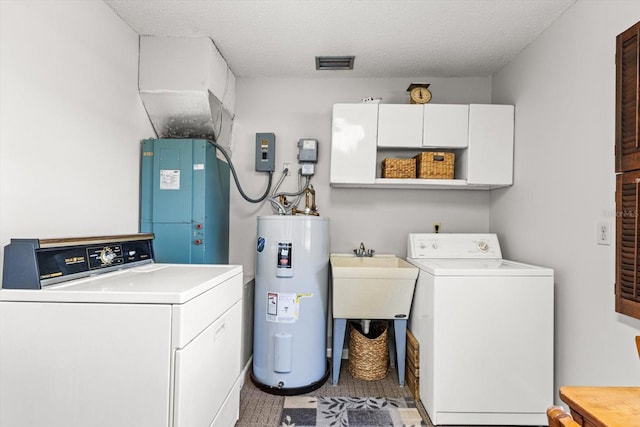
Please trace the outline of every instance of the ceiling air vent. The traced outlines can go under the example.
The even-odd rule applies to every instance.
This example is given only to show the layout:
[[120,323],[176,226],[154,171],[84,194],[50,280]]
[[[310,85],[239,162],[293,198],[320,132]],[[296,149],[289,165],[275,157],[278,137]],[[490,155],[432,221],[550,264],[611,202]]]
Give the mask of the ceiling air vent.
[[354,62],[355,56],[315,56],[316,64],[316,70],[352,70]]

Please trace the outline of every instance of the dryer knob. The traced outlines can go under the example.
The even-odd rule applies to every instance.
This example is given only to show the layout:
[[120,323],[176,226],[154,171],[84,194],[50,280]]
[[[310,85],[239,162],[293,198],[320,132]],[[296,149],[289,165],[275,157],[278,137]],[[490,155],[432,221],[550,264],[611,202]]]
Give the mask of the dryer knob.
[[489,246],[487,242],[485,241],[479,241],[477,245],[477,248],[482,252],[487,252],[489,248]]
[[99,254],[100,261],[101,261],[103,265],[111,265],[116,257],[116,255],[111,247],[105,247],[103,248],[102,248]]

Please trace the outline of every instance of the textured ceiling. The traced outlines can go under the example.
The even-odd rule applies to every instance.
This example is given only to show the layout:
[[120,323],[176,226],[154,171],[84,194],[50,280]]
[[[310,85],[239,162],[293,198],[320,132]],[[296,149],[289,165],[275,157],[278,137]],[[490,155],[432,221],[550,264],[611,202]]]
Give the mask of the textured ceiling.
[[[104,0],[133,30],[142,35],[207,36],[213,40],[235,74],[240,77],[272,76],[277,77],[439,77],[488,76],[498,71],[521,51],[573,4],[576,0]],[[315,71],[316,55],[356,55],[353,71]]]

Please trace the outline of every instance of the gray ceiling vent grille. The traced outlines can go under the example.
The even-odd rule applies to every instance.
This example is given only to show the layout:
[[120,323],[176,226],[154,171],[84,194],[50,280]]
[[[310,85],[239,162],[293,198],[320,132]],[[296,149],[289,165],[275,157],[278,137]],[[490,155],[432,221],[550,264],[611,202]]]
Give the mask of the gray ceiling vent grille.
[[352,70],[353,68],[355,56],[315,56],[316,64],[316,70]]

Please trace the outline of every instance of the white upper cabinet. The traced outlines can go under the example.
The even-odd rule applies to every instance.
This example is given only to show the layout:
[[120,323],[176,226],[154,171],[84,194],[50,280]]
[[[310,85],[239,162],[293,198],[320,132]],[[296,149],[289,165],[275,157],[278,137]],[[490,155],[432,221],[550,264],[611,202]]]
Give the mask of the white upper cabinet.
[[472,184],[486,184],[506,186],[513,184],[513,151],[514,129],[514,105],[478,105],[472,104],[469,108],[469,136],[467,172],[467,183]]
[[333,108],[330,177],[330,182],[338,184],[375,184],[378,118],[378,104],[335,104]]
[[423,114],[423,127],[422,146],[434,148],[465,148],[468,143],[469,121],[469,105],[445,104],[425,104]]
[[377,145],[380,147],[409,147],[420,148],[423,143],[423,105],[409,104],[405,105],[401,104],[380,104],[378,112],[378,136]]
[[[333,110],[330,179],[330,185],[348,187],[469,189],[491,189],[513,185],[513,157],[514,105],[477,104],[467,105],[445,104],[406,105],[400,104],[364,104],[335,104]],[[383,157],[409,158],[422,151],[447,151],[455,153],[455,166],[454,179],[405,179],[383,178],[375,176]]]
[[463,148],[467,146],[468,136],[468,128],[469,106],[452,104],[380,104],[378,115],[378,138],[377,145],[381,148],[420,148],[424,147],[443,148]]

